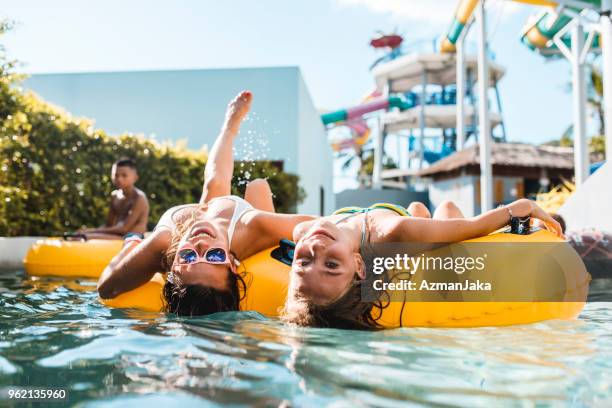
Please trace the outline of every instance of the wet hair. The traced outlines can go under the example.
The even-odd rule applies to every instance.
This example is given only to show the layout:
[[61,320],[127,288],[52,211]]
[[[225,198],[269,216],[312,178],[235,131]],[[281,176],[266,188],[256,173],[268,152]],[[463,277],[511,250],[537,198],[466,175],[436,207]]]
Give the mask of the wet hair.
[[244,293],[244,281],[242,277],[228,270],[228,291],[222,291],[203,285],[183,285],[177,276],[173,276],[173,279],[167,280],[163,288],[163,295],[165,302],[165,311],[168,313],[174,313],[180,316],[187,316],[189,317],[207,315],[219,312],[236,311],[240,310],[240,302]]
[[[382,275],[377,275],[366,272],[365,278],[361,279],[356,271],[353,279],[345,293],[338,298],[324,305],[319,305],[310,300],[297,294],[290,288],[284,307],[281,312],[281,320],[287,323],[310,327],[347,329],[356,330],[380,330],[384,328],[378,322],[382,316],[384,309],[390,305],[391,298],[388,292],[374,289],[374,280],[381,279],[388,281],[393,281],[406,274],[406,271],[394,270]],[[378,255],[369,242],[360,247],[359,252],[366,264]],[[401,309],[399,325],[402,326],[403,312],[406,302],[406,297]]]
[[130,158],[125,157],[118,159],[113,165],[116,167],[127,167],[133,170],[137,170],[136,162],[132,159]]
[[180,316],[195,316],[206,315],[219,312],[234,311],[240,310],[240,302],[246,294],[247,285],[243,276],[233,272],[228,266],[227,273],[227,282],[228,286],[226,290],[220,290],[204,285],[195,284],[186,286],[171,270],[181,238],[196,220],[195,216],[183,222],[178,222],[173,230],[171,244],[163,254],[162,265],[169,275],[162,292],[166,312],[176,314]]
[[285,305],[281,313],[281,320],[287,323],[295,324],[299,326],[359,330],[379,330],[383,327],[376,322],[381,317],[384,306],[380,299],[373,301],[363,301],[361,288],[365,281],[359,280],[353,282],[348,291],[335,301],[325,305],[318,305],[308,299],[289,293]]
[[[373,281],[382,277],[366,273],[366,277],[362,280],[356,272],[353,280],[345,293],[338,298],[325,305],[317,305],[312,301],[298,295],[290,289],[283,309],[281,313],[281,319],[285,322],[301,326],[361,330],[379,330],[383,328],[378,322],[382,315],[383,310],[389,305],[389,295],[384,291],[373,291]],[[376,255],[368,244],[360,250],[361,255],[368,257]],[[363,300],[366,294],[368,300]]]

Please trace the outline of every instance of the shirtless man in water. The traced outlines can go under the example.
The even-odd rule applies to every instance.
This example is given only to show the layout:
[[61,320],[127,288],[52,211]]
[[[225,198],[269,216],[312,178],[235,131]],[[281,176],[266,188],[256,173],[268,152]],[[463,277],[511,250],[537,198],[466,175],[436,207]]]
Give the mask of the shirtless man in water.
[[120,239],[127,235],[138,235],[142,237],[146,231],[149,212],[149,204],[145,193],[134,186],[138,179],[138,175],[135,162],[131,159],[125,158],[119,160],[113,164],[111,173],[113,184],[118,188],[111,193],[111,199],[109,211],[105,225],[101,227],[93,229],[85,229],[78,232],[87,235],[87,239]]

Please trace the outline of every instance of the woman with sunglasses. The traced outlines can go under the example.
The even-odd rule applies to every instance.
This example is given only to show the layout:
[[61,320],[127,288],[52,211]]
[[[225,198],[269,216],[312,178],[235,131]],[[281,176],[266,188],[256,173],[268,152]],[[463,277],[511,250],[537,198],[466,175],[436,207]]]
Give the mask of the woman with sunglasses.
[[163,292],[168,312],[191,316],[208,314],[217,312],[238,310],[241,298],[247,289],[243,277],[236,273],[240,261],[260,251],[275,245],[283,238],[291,238],[294,226],[315,216],[275,214],[270,188],[265,180],[254,180],[246,186],[245,199],[231,195],[231,182],[233,171],[233,144],[241,123],[248,113],[252,100],[252,93],[243,91],[228,104],[225,121],[220,134],[211,149],[205,169],[203,192],[199,204],[187,204],[171,208],[163,214],[151,235],[141,242],[136,239],[127,243],[122,250],[105,269],[98,283],[98,290],[101,297],[107,299],[136,288],[150,280],[156,271],[162,270],[168,272],[167,279]]

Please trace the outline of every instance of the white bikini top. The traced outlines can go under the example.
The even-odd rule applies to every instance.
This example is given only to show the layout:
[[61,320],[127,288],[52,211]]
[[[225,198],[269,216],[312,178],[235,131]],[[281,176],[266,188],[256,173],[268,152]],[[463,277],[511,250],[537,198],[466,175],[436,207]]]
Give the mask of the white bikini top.
[[[254,209],[254,207],[241,197],[231,195],[229,196],[216,197],[208,202],[209,205],[215,201],[223,199],[231,200],[236,204],[228,228],[228,237],[230,245],[231,245],[232,240],[236,225],[244,214]],[[170,208],[163,214],[154,229],[154,231],[162,229],[167,229],[171,231],[173,230],[176,224],[173,217],[179,210],[189,207],[197,207],[199,204],[185,204]]]

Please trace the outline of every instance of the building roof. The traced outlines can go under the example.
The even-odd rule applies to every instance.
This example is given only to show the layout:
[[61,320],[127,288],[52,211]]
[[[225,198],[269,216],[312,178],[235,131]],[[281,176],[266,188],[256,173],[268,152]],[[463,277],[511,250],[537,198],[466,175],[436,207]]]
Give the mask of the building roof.
[[[491,148],[491,157],[493,166],[501,166],[533,168],[542,168],[571,170],[574,166],[573,148],[569,147],[543,146],[536,146],[527,144],[511,143],[492,143]],[[479,165],[480,160],[479,155],[479,145],[474,145],[438,161],[431,166],[421,171],[418,175],[428,177],[458,170],[464,167]]]

